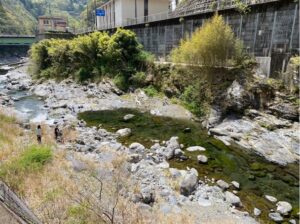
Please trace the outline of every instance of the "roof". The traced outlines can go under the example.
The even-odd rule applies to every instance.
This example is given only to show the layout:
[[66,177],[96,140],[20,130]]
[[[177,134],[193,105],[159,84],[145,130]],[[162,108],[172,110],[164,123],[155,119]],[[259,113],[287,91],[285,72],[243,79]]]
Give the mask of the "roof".
[[66,20],[65,17],[53,16],[39,16],[38,19],[51,19],[60,20],[64,20],[65,21]]

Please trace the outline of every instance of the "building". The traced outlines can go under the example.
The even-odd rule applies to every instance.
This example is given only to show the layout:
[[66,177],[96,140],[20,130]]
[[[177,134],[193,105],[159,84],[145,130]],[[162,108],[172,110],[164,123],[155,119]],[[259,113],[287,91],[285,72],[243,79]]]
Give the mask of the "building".
[[63,32],[67,32],[67,21],[64,17],[46,16],[40,16],[38,19],[38,28],[39,34],[42,34],[49,31]]
[[106,28],[112,28],[126,26],[132,24],[143,23],[147,23],[148,17],[150,16],[159,15],[160,13],[164,13],[168,12],[170,0],[110,0],[99,7],[98,9],[101,9],[105,11],[105,16],[97,16],[97,29]]

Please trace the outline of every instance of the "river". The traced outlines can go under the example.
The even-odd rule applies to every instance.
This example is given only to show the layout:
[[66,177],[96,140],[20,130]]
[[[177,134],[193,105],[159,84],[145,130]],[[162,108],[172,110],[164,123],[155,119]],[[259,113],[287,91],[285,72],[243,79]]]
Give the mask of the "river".
[[[168,117],[154,116],[149,113],[143,113],[137,110],[131,109],[118,109],[114,110],[87,112],[79,114],[79,118],[85,120],[89,126],[98,126],[101,124],[103,128],[113,132],[122,128],[131,128],[133,134],[127,138],[120,139],[121,142],[127,145],[133,142],[139,142],[150,148],[154,140],[165,141],[169,139],[173,136],[178,136],[180,141],[185,147],[198,145],[206,148],[206,152],[185,152],[189,159],[185,161],[174,159],[170,161],[171,166],[180,169],[186,169],[186,167],[193,167],[197,169],[201,180],[205,177],[211,179],[222,179],[228,182],[235,181],[240,182],[241,188],[238,194],[242,201],[246,210],[252,213],[255,206],[263,211],[261,218],[264,222],[268,222],[268,213],[270,209],[276,209],[275,205],[264,198],[265,195],[271,195],[281,200],[290,202],[293,206],[293,213],[291,217],[295,218],[295,214],[299,212],[299,175],[298,164],[293,164],[283,167],[269,162],[255,154],[233,146],[227,146],[207,134],[207,130],[203,129],[199,124],[188,120],[174,119]],[[29,91],[9,91],[5,92],[14,99],[14,108],[18,111],[20,116],[31,122],[42,122],[53,123],[53,119],[49,117],[47,108],[45,106],[43,98],[35,96]],[[208,164],[199,164],[196,156],[200,154],[206,155],[208,158]],[[135,114],[134,118],[126,122],[123,119],[124,115],[129,114]],[[0,75],[0,92],[4,90],[5,84]],[[184,132],[188,127],[190,131]]]

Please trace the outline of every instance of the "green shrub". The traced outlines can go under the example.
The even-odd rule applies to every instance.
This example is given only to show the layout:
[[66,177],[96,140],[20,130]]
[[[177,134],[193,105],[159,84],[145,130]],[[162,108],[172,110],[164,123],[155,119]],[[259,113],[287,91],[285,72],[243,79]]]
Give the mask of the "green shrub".
[[15,190],[18,190],[22,184],[24,177],[29,174],[33,172],[37,172],[41,170],[45,164],[51,160],[53,155],[51,150],[49,146],[39,145],[32,145],[25,149],[23,153],[22,153],[17,157],[12,160],[2,164],[0,167],[0,178],[2,179]]
[[125,76],[121,75],[118,75],[114,77],[113,81],[116,86],[120,89],[124,91],[126,91],[128,88],[128,81],[127,81]]
[[153,86],[151,85],[145,88],[144,89],[145,92],[148,96],[153,97],[159,95],[159,94],[158,90]]
[[146,72],[137,72],[131,77],[130,81],[131,79],[132,84],[136,87],[142,87],[146,85],[146,77],[147,77],[145,73]]
[[180,46],[172,51],[171,56],[174,62],[186,63],[190,64],[208,66],[212,67],[219,66],[225,66],[229,65],[230,60],[235,59],[241,53],[240,49],[241,45],[236,43],[240,42],[235,38],[232,30],[229,25],[226,24],[222,16],[216,14],[212,19],[207,21],[202,27],[196,30],[193,34],[191,38],[181,41]]
[[80,81],[89,80],[97,80],[105,75],[109,75],[114,78],[116,76],[123,76],[123,87],[131,85],[132,75],[138,72],[146,71],[148,67],[153,61],[153,56],[143,50],[142,46],[137,40],[135,33],[130,30],[119,29],[111,36],[104,32],[95,32],[91,34],[77,37],[71,40],[67,40],[55,39],[45,40],[33,45],[30,51],[30,55],[32,63],[31,72],[36,78],[48,78],[63,79],[68,77],[72,77]]
[[197,84],[198,85],[191,85],[185,88],[185,89],[183,93],[180,97],[187,109],[189,110],[196,115],[200,117],[205,115],[208,109],[209,101],[210,97],[208,93],[209,89],[205,90],[205,88],[201,89],[201,85]]

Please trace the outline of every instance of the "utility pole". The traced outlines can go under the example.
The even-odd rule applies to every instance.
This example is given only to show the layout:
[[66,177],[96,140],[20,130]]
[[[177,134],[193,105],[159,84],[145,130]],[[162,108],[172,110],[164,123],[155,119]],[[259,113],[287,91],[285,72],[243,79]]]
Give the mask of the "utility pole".
[[94,15],[95,21],[94,19],[95,30],[97,30],[97,21],[96,8],[96,0],[94,0]]
[[88,5],[88,1],[87,4],[87,29],[89,25],[89,14]]

